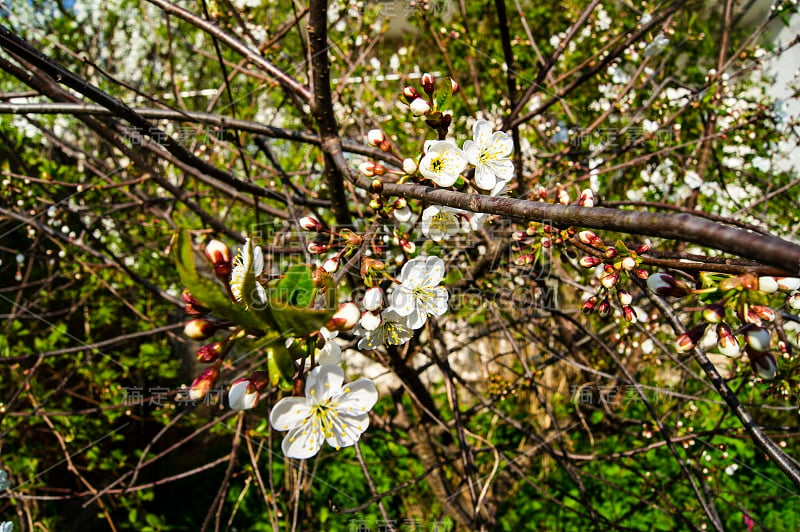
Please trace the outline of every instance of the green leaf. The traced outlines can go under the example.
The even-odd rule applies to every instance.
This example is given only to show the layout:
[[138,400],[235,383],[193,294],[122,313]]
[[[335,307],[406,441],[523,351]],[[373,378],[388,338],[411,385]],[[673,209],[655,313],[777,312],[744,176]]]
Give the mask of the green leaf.
[[247,310],[231,302],[228,296],[223,292],[218,284],[202,277],[197,273],[190,237],[186,229],[181,229],[177,235],[174,250],[174,256],[177,270],[183,284],[202,305],[208,308],[218,315],[232,321],[246,329],[268,331],[274,328],[270,323],[255,313]]
[[276,385],[285,390],[291,390],[294,376],[296,372],[296,368],[291,356],[287,350],[278,344],[276,346],[268,348],[267,352],[268,360],[268,368],[271,384]]
[[312,279],[311,268],[306,265],[299,265],[291,268],[281,280],[273,286],[270,292],[270,312],[282,335],[286,337],[300,337],[305,336],[323,327],[330,319],[338,307],[336,291],[332,280],[327,276],[325,283],[326,306],[322,309],[312,309],[307,307],[313,304],[317,291]]

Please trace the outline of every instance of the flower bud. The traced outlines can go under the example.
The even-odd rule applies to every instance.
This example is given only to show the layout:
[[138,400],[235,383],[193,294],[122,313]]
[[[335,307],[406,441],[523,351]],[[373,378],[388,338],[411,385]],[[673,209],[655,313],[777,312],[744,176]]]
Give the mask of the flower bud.
[[404,238],[399,239],[399,245],[404,252],[408,254],[413,254],[416,249],[415,243]]
[[542,237],[540,241],[541,241],[541,246],[546,249],[550,249],[552,241],[550,237]]
[[747,326],[744,332],[744,336],[747,343],[752,349],[759,351],[768,351],[770,344],[770,334],[768,330],[764,328],[756,326]]
[[569,205],[570,201],[569,193],[564,189],[562,188],[558,190],[557,195],[557,199],[560,204],[565,205]]
[[532,264],[535,260],[535,255],[531,253],[527,254],[524,254],[518,257],[514,261],[515,265],[522,266]]
[[[374,193],[379,194],[383,191],[383,182],[379,179],[376,178],[371,181],[370,186],[370,191]],[[381,207],[381,203],[379,199],[375,201],[376,205],[374,208],[371,201],[370,206],[376,210],[379,210]]]
[[647,282],[648,288],[653,292],[660,296],[664,297],[668,296],[675,297],[684,297],[689,293],[687,288],[676,280],[672,275],[662,272],[661,272],[648,276]]
[[511,237],[513,241],[519,242],[525,239],[526,237],[526,233],[522,231],[516,231],[512,233]]
[[[251,377],[239,379],[232,384],[228,393],[228,402],[231,409],[236,410],[245,410],[253,408],[257,405],[261,391],[265,388],[268,381],[267,378],[261,378],[255,377],[255,373]],[[264,372],[255,372],[258,373],[266,373]]]
[[310,254],[320,254],[328,251],[329,247],[327,244],[323,244],[318,242],[313,241],[308,244],[307,248]]
[[759,290],[766,293],[775,293],[778,289],[778,285],[777,281],[774,277],[770,276],[763,276],[758,279],[759,286]]
[[380,314],[370,311],[365,311],[361,316],[360,323],[361,327],[367,331],[374,331],[381,325],[382,319]]
[[429,96],[433,94],[435,87],[435,79],[432,74],[428,73],[424,73],[421,78],[421,84],[425,93],[429,95]]
[[188,394],[190,399],[194,401],[202,399],[215,384],[219,376],[219,372],[220,362],[217,363],[201,372],[201,374],[193,380]]
[[217,328],[214,322],[204,319],[193,319],[185,324],[184,335],[195,340],[204,340],[212,336],[216,332]]
[[[618,256],[618,252],[615,248],[611,247],[609,247],[604,251],[604,255],[607,259],[611,260],[617,257]],[[621,268],[621,263],[616,265],[617,269]]]
[[331,274],[336,272],[339,266],[340,261],[338,256],[336,257],[328,258],[323,262],[322,267],[326,272]]
[[231,253],[229,247],[220,240],[212,239],[206,246],[204,251],[205,255],[214,268],[216,276],[224,279],[229,276],[232,270],[231,257]]
[[647,280],[649,277],[649,273],[647,270],[640,268],[634,268],[633,271],[634,275],[639,278],[643,280]]
[[451,90],[451,94],[453,94],[457,93],[459,89],[459,85],[457,81],[451,77],[450,76]]
[[792,291],[800,289],[800,278],[792,277],[784,277],[776,279],[777,284],[779,290],[786,291]]
[[611,308],[609,301],[604,299],[598,304],[597,309],[597,313],[602,317],[606,317],[609,315]]
[[586,189],[581,192],[579,199],[579,205],[583,207],[594,207],[594,197],[592,189]]
[[417,89],[411,86],[408,86],[403,89],[402,94],[403,99],[409,104],[413,101],[420,98],[420,95]]
[[632,306],[626,305],[622,307],[623,311],[623,315],[625,320],[631,323],[636,323],[637,319],[636,313]]
[[383,307],[383,293],[381,288],[377,287],[372,287],[366,291],[362,301],[363,306],[366,310],[371,311],[377,311]]
[[618,289],[617,294],[618,299],[621,305],[626,306],[632,304],[632,295],[628,291],[624,290]]
[[636,255],[641,255],[650,251],[652,247],[648,244],[640,244],[635,250]]
[[689,351],[695,347],[697,343],[704,335],[707,324],[703,323],[692,327],[678,337],[675,342],[676,350],[681,353]]
[[703,318],[708,322],[714,324],[720,323],[724,319],[725,315],[725,310],[723,305],[716,303],[707,305],[703,310],[702,313]]
[[367,137],[367,141],[370,146],[376,147],[380,147],[383,142],[386,141],[386,137],[383,131],[379,129],[373,129],[368,132]]
[[787,305],[794,310],[800,310],[800,292],[795,292],[787,298]]
[[721,354],[730,357],[734,357],[739,354],[740,348],[737,340],[733,334],[729,326],[725,322],[721,322],[717,324],[718,348]]
[[310,216],[306,216],[299,219],[299,225],[305,230],[310,231],[319,232],[324,228],[321,222],[315,218]]
[[740,312],[740,316],[746,324],[751,324],[757,326],[762,326],[762,321],[758,314],[753,311],[745,305],[744,313],[743,317]]
[[584,256],[579,259],[579,265],[586,268],[590,268],[595,267],[602,262],[600,258],[592,256]]
[[609,289],[615,286],[619,279],[619,272],[613,271],[605,275],[600,279],[601,285],[606,288]]
[[[624,257],[621,262],[621,268],[627,271],[630,271],[634,269],[636,265],[636,261],[633,257],[627,256],[629,257]],[[609,248],[612,249],[614,248]]]
[[604,245],[603,241],[592,231],[585,230],[578,233],[579,240],[583,243],[595,247],[603,247]]
[[718,288],[723,291],[728,291],[737,288],[741,285],[741,278],[737,276],[732,276],[719,281]]
[[211,311],[203,306],[188,290],[184,290],[181,295],[181,299],[185,302],[184,310],[187,315],[193,317],[201,317],[209,313]]
[[767,380],[771,380],[775,378],[777,374],[777,366],[776,361],[772,354],[768,352],[761,352],[749,349],[746,350],[750,361],[751,367],[754,373],[763,379]]
[[217,361],[222,355],[224,348],[224,344],[221,342],[215,342],[205,345],[198,349],[196,356],[198,362],[203,363],[211,363]]
[[417,170],[417,164],[412,158],[407,158],[403,160],[402,168],[404,172],[409,175],[414,174]]
[[421,116],[427,114],[431,109],[430,104],[425,100],[421,98],[416,98],[418,99],[413,100],[409,105],[411,111],[414,116]]
[[376,167],[376,163],[372,161],[367,161],[360,164],[359,167],[359,171],[366,177],[372,177],[376,175],[375,169]]
[[768,322],[773,322],[776,316],[774,310],[768,306],[762,305],[751,305],[750,310],[758,316],[762,320]]
[[592,312],[596,308],[598,301],[598,296],[591,296],[582,304],[581,309],[582,313],[587,314]]
[[748,290],[757,290],[759,285],[758,278],[754,274],[750,273],[745,273],[740,276],[741,282],[743,287]]
[[329,331],[343,331],[351,329],[358,323],[360,316],[360,311],[355,303],[351,302],[347,302],[339,305],[338,309],[329,321],[325,326]]

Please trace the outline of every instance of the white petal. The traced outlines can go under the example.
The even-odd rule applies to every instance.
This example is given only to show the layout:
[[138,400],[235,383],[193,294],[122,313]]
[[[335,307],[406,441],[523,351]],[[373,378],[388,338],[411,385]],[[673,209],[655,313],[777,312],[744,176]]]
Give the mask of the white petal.
[[374,383],[371,379],[361,378],[345,386],[340,396],[336,399],[337,405],[336,410],[341,413],[360,414],[368,411],[374,406],[378,399],[378,394]]
[[504,160],[491,161],[488,165],[490,169],[494,174],[496,179],[504,181],[511,180],[514,176],[514,166],[512,161],[508,159],[502,159]]
[[392,294],[392,304],[398,316],[407,316],[414,310],[415,304],[415,299],[413,293],[402,286],[397,288],[396,288]]
[[249,384],[249,379],[241,379],[231,385],[228,395],[229,403],[230,408],[234,410],[246,410],[252,408],[257,404],[259,396],[258,392],[247,393],[247,388]]
[[474,138],[473,136],[475,142],[480,145],[485,145],[490,143],[493,132],[493,127],[488,121],[484,120],[479,120],[473,125]]
[[496,184],[496,176],[487,165],[481,165],[476,167],[475,174],[475,183],[481,190],[492,190]]
[[301,397],[288,397],[282,399],[273,407],[269,417],[271,426],[276,430],[281,431],[290,430],[301,425],[311,412],[311,408],[305,398]]
[[341,360],[341,347],[333,339],[329,339],[326,343],[318,352],[317,362],[321,365],[338,365]]
[[440,283],[444,276],[445,267],[444,262],[441,258],[434,256],[428,256],[426,263],[426,272],[425,277],[427,280],[426,285],[430,286],[434,286]]
[[306,459],[315,456],[321,448],[325,437],[319,428],[316,429],[309,423],[291,430],[284,438],[282,444],[282,449],[285,456],[298,459]]
[[263,258],[263,254],[260,247],[258,246],[254,247],[253,264],[252,269],[255,276],[257,277],[261,275],[263,271],[263,267],[264,263]]
[[359,440],[361,435],[369,426],[369,417],[365,414],[356,416],[344,414],[345,415],[338,415],[334,420],[334,424],[331,431],[332,435],[326,438],[328,444],[337,449],[353,445]]
[[503,132],[495,132],[491,137],[490,144],[497,158],[506,158],[510,156],[513,151],[513,140],[510,136]]
[[341,389],[344,378],[344,371],[339,366],[318,366],[311,371],[307,377],[305,394],[307,399],[313,402],[321,402],[339,393]]
[[415,309],[407,316],[407,320],[408,325],[412,330],[416,330],[422,328],[425,324],[427,320],[427,314],[424,310],[420,309]]
[[462,150],[469,163],[477,166],[479,162],[480,152],[480,148],[476,143],[471,140],[466,140],[462,146]]

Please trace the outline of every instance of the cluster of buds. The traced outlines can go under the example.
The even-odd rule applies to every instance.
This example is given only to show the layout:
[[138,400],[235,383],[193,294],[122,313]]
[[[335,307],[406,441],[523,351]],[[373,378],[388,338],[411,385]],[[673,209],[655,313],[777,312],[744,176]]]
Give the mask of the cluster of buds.
[[524,248],[529,248],[527,252],[518,256],[514,261],[516,265],[521,266],[533,264],[543,259],[543,255],[550,252],[554,249],[558,249],[563,253],[568,254],[572,252],[564,247],[565,242],[569,240],[570,235],[568,230],[563,230],[548,224],[542,224],[531,221],[525,231],[516,231],[510,236],[513,242],[512,247],[512,251],[520,251]]
[[338,249],[333,256],[326,258],[322,263],[322,269],[329,274],[337,271],[343,257],[349,254],[362,245],[363,237],[346,228],[338,232],[326,229],[320,221],[311,216],[305,216],[299,220],[299,224],[302,229],[318,234],[307,245],[308,252],[313,255],[322,255],[335,248]]
[[651,282],[649,278],[649,272],[639,267],[642,261],[641,255],[650,250],[650,245],[642,244],[632,250],[619,240],[614,246],[607,246],[599,236],[590,230],[577,232],[577,237],[580,242],[594,250],[597,254],[581,256],[578,260],[578,265],[585,268],[597,268],[602,266],[602,271],[599,278],[600,288],[598,294],[585,302],[582,307],[582,312],[587,313],[597,312],[601,317],[606,317],[610,312],[611,304],[609,300],[616,300],[620,306],[624,319],[629,322],[636,322],[645,313],[636,311],[632,305],[633,298],[630,292],[619,282],[624,278],[629,279],[633,277]]
[[[675,346],[679,352],[689,351],[697,346],[708,348],[716,347],[719,353],[731,358],[739,356],[742,351],[747,354],[752,371],[763,379],[773,379],[777,373],[776,357],[770,352],[771,342],[770,324],[776,319],[775,311],[769,306],[764,304],[766,295],[782,291],[794,294],[800,287],[800,278],[757,277],[749,273],[736,276],[723,276],[711,273],[701,273],[702,288],[691,289],[666,272],[652,275],[648,281],[649,288],[658,295],[680,298],[694,293],[712,300],[703,307],[701,313],[703,322],[692,327],[676,339]],[[739,327],[730,326],[738,320]],[[791,294],[786,300],[791,301]]]
[[437,131],[440,139],[444,139],[452,121],[452,116],[448,113],[442,113],[441,109],[448,98],[455,94],[459,89],[459,85],[453,78],[449,78],[449,92],[437,100],[434,96],[436,89],[436,81],[433,75],[429,73],[424,73],[420,80],[425,96],[424,98],[414,86],[408,86],[403,89],[401,96],[414,116],[424,116],[427,124],[433,129]]

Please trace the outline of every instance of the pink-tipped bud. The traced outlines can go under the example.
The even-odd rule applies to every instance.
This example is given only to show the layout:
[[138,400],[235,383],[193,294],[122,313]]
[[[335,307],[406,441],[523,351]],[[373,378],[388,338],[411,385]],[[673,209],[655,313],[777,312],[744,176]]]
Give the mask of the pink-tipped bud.
[[307,216],[300,218],[299,223],[300,227],[304,229],[304,230],[318,232],[322,230],[323,226],[321,222],[315,218],[310,216]]
[[579,259],[579,265],[586,268],[590,268],[595,267],[602,262],[600,258],[592,256],[584,256]]
[[787,305],[794,310],[800,310],[800,292],[795,292],[787,298]]
[[641,255],[650,251],[652,247],[648,244],[640,244],[635,250],[636,255]]
[[352,329],[358,322],[361,316],[360,311],[355,303],[351,302],[347,302],[339,305],[338,309],[329,321],[325,326],[330,331],[344,331]]
[[414,174],[417,170],[417,165],[414,160],[410,158],[403,159],[403,164],[402,166],[404,173],[409,175]]
[[598,296],[591,296],[582,304],[581,309],[582,313],[586,314],[590,313],[594,311],[597,305],[598,301]]
[[512,240],[519,242],[525,239],[526,237],[526,233],[522,231],[514,231],[511,236]]
[[578,204],[583,207],[594,207],[594,195],[592,189],[584,189],[581,193]]
[[565,205],[569,205],[570,201],[569,193],[564,189],[563,188],[558,190],[557,195],[557,199],[560,204]]
[[220,240],[212,239],[206,246],[204,251],[205,255],[214,268],[215,274],[219,277],[225,279],[230,275],[232,270],[231,257],[231,253],[229,247]]
[[611,306],[608,300],[603,299],[598,305],[597,308],[597,313],[602,317],[607,317],[611,310]]
[[776,317],[775,313],[773,309],[767,306],[763,305],[751,305],[750,310],[756,314],[761,320],[768,322],[773,322]]
[[678,337],[675,342],[675,347],[678,352],[686,352],[694,348],[702,337],[704,336],[707,324],[703,323],[694,326]]
[[733,334],[729,326],[725,322],[720,322],[717,326],[717,332],[718,340],[717,344],[719,352],[722,354],[729,357],[734,357],[738,355],[740,350],[740,347],[736,338]]
[[747,344],[749,346],[753,349],[759,351],[767,351],[770,346],[770,334],[768,330],[762,327],[750,325],[745,327],[744,332],[744,337]]
[[519,266],[523,266],[531,264],[535,261],[535,254],[524,254],[514,259],[514,263]]
[[547,249],[551,247],[552,241],[550,237],[542,237],[540,241],[543,248]]
[[408,86],[403,89],[402,94],[403,99],[409,104],[416,99],[420,99],[420,95],[416,88]]
[[637,319],[637,315],[633,307],[629,305],[626,305],[622,307],[624,319],[631,323],[636,323]]
[[399,238],[399,244],[402,250],[407,254],[412,254],[416,251],[416,247],[415,243],[404,238]]
[[327,252],[330,246],[326,244],[320,243],[313,241],[308,244],[307,248],[310,254],[319,254]]
[[217,328],[214,322],[204,319],[193,319],[185,324],[184,335],[195,340],[204,340],[212,336],[216,332]]
[[777,291],[779,287],[777,281],[775,277],[769,276],[763,276],[758,279],[759,286],[759,290],[766,293],[773,293]]
[[598,248],[605,246],[603,242],[594,232],[587,230],[578,233],[579,239],[582,243]]
[[613,271],[605,275],[600,279],[601,285],[607,289],[609,289],[615,286],[619,279],[619,272]]
[[636,261],[633,257],[627,256],[629,257],[624,257],[621,262],[621,266],[623,270],[629,271],[633,270],[636,266]]
[[372,177],[376,175],[376,163],[372,161],[367,161],[360,164],[359,167],[359,171],[366,177]]
[[623,306],[631,304],[633,299],[632,295],[628,291],[619,289],[617,291],[617,296],[620,303]]
[[368,132],[367,136],[367,140],[368,144],[374,147],[379,147],[386,141],[386,137],[383,131],[379,129],[373,129]]
[[211,363],[217,361],[222,356],[224,345],[220,342],[214,342],[209,344],[205,345],[198,349],[196,356],[198,362],[203,363]]
[[774,356],[768,352],[761,352],[750,349],[746,349],[750,361],[751,367],[754,373],[763,379],[767,380],[771,380],[775,378],[777,374],[777,365]]
[[643,280],[647,280],[649,277],[649,273],[647,270],[639,268],[634,268],[633,271],[634,275],[639,278]]
[[759,327],[762,325],[762,321],[759,315],[749,308],[746,307],[743,317],[740,312],[740,316],[745,323],[754,325]]
[[373,331],[377,329],[381,324],[382,320],[380,313],[376,313],[371,311],[366,311],[361,315],[360,322],[361,327],[367,331]]
[[190,399],[194,401],[202,399],[215,384],[219,376],[219,370],[220,364],[219,362],[206,369],[197,377],[193,380],[188,394]]
[[383,290],[379,287],[372,287],[365,292],[362,302],[364,308],[369,311],[377,311],[383,307]]
[[435,79],[433,75],[429,73],[424,73],[421,78],[421,84],[425,93],[430,96],[432,95],[435,89]]
[[794,291],[800,289],[800,278],[794,277],[785,277],[776,279],[776,282],[779,290],[786,291]]
[[430,112],[431,108],[430,104],[425,100],[421,98],[417,98],[410,103],[409,107],[411,111],[414,116],[422,116]]
[[715,324],[720,323],[724,319],[725,315],[725,310],[722,304],[715,303],[714,304],[710,304],[703,308],[702,315],[705,320],[710,323]]
[[660,272],[649,276],[647,280],[648,288],[653,292],[660,296],[664,297],[668,296],[673,297],[684,297],[689,293],[687,288],[676,280],[671,274]]
[[328,258],[323,262],[322,267],[326,272],[331,274],[337,272],[340,262],[338,255],[337,257]]
[[[616,258],[618,255],[618,251],[614,248],[613,247],[609,247],[604,251],[604,255],[607,259],[611,260]],[[620,263],[617,267],[618,268],[622,267]]]
[[458,91],[460,87],[457,81],[451,77],[450,76],[451,90],[451,94],[456,94]]
[[251,377],[239,379],[232,384],[229,390],[228,397],[229,407],[234,410],[247,410],[257,406],[261,391],[266,388],[268,381],[268,377],[264,371],[254,373]]

